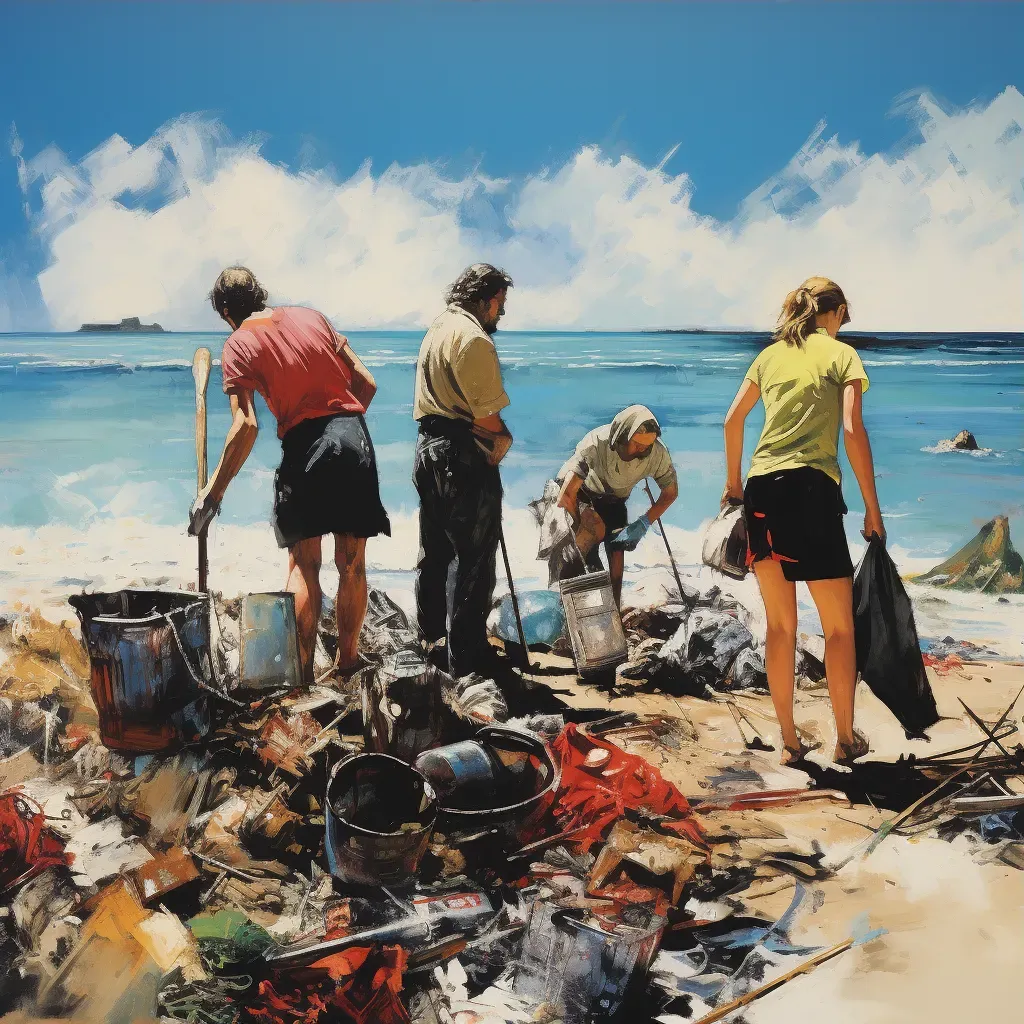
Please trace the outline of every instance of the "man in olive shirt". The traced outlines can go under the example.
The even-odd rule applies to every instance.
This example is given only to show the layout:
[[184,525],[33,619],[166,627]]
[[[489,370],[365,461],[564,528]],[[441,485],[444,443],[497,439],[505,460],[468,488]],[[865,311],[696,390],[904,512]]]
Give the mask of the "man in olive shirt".
[[[419,628],[429,647],[431,660],[458,677],[477,671],[487,675],[494,667],[494,657],[486,636],[486,622],[495,583],[495,560],[501,526],[501,488],[498,465],[513,441],[499,414],[509,403],[492,339],[512,280],[493,266],[478,263],[464,270],[447,294],[448,308],[433,322],[422,342],[417,364],[414,415],[419,424],[413,479],[420,498],[420,552],[417,567],[416,597]],[[447,578],[453,559],[457,565],[450,609],[447,600]]]

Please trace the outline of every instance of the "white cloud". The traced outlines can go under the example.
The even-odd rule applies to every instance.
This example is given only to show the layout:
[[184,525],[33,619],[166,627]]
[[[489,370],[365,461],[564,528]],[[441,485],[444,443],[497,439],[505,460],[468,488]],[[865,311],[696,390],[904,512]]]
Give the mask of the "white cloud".
[[517,281],[506,327],[769,326],[785,293],[813,272],[837,278],[851,298],[858,330],[1024,329],[1022,232],[1024,96],[1011,86],[988,105],[947,112],[926,95],[904,100],[899,111],[914,123],[914,135],[891,154],[866,154],[818,129],[784,169],[743,201],[736,217],[725,223],[693,211],[689,177],[585,147],[566,163],[513,182],[490,178],[478,171],[451,182],[433,166],[391,167],[376,176],[368,165],[341,183],[325,172],[292,171],[263,158],[258,139],[234,141],[219,123],[196,116],[179,118],[136,149],[116,135],[75,166],[52,147],[19,167],[23,189],[36,200],[31,222],[51,256],[37,283],[55,329],[74,329],[81,321],[135,315],[178,329],[218,327],[205,298],[220,268],[235,261],[250,265],[270,288],[272,300],[312,304],[349,328],[423,325],[436,314],[444,287],[462,266],[483,258],[506,267]]

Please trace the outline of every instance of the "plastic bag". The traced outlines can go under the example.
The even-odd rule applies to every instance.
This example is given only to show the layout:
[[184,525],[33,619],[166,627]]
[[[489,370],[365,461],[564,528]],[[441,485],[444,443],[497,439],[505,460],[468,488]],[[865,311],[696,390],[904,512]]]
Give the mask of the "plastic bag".
[[[527,644],[530,648],[539,647],[550,649],[562,637],[566,636],[566,618],[560,594],[551,590],[519,591],[518,597],[521,620]],[[501,600],[496,618],[491,629],[492,633],[507,643],[516,644],[521,643],[510,595],[505,595]]]
[[908,738],[923,737],[926,729],[939,720],[936,704],[925,670],[911,604],[896,566],[888,554],[882,541],[873,536],[856,573],[853,591],[857,670],[875,695],[888,707],[904,728]]
[[704,564],[726,575],[736,579],[742,579],[748,574],[747,556],[748,548],[747,533],[742,503],[726,505],[710,525],[704,537],[702,548],[702,559]]

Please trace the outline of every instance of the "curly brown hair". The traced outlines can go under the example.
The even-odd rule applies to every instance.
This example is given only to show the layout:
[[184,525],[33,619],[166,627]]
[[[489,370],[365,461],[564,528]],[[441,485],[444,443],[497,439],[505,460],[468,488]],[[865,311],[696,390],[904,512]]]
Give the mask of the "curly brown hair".
[[259,282],[251,270],[241,266],[231,266],[222,271],[217,280],[210,295],[211,304],[219,316],[227,315],[235,325],[239,324],[252,313],[265,309],[268,296],[268,292]]

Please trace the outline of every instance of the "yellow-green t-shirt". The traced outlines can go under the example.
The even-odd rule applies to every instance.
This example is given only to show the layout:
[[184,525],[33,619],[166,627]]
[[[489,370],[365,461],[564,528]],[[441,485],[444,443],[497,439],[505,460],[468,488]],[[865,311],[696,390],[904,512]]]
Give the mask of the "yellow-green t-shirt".
[[765,408],[765,424],[752,458],[748,476],[760,476],[788,469],[811,467],[823,471],[839,484],[842,480],[838,462],[838,437],[842,418],[843,388],[850,381],[862,380],[862,391],[868,390],[869,382],[860,357],[852,347],[833,338],[824,329],[818,329],[798,347],[780,340],[766,347],[752,363],[745,376],[759,387]]

